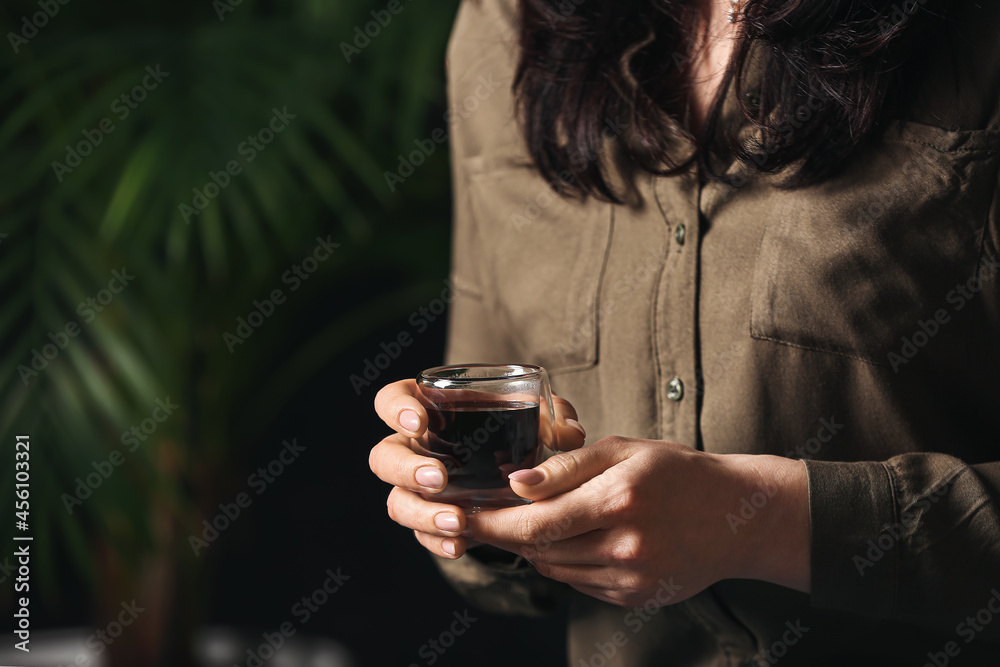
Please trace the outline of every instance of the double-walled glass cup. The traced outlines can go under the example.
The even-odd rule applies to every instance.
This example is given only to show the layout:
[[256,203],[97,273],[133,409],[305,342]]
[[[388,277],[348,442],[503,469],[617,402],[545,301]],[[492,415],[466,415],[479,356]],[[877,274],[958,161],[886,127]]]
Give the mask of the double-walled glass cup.
[[547,372],[540,366],[513,364],[471,364],[437,367],[423,371],[417,378],[417,394],[429,417],[426,441],[415,441],[414,449],[420,454],[438,459],[444,464],[448,474],[447,486],[441,493],[423,495],[428,500],[458,505],[471,512],[514,506],[530,502],[514,494],[509,485],[508,475],[517,470],[533,467],[551,455],[554,415]]

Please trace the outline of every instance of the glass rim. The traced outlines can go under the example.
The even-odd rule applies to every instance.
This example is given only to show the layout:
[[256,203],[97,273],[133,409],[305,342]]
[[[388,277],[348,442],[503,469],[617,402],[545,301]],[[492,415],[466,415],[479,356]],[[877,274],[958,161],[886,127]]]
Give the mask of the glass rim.
[[[416,378],[418,383],[426,382],[431,383],[440,388],[442,381],[448,384],[462,385],[506,382],[526,380],[541,378],[545,372],[543,367],[531,364],[503,364],[472,363],[468,364],[443,365],[421,371]],[[507,373],[491,376],[472,377],[448,375],[446,372],[477,368],[482,369],[487,368],[502,369],[508,369]]]

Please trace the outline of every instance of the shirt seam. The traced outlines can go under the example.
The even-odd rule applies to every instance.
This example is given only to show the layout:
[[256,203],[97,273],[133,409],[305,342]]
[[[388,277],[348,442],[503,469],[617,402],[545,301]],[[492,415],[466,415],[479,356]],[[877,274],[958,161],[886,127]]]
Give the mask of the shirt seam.
[[988,157],[994,154],[995,150],[984,147],[972,147],[968,148],[964,147],[948,148],[940,146],[927,142],[914,139],[898,138],[888,138],[884,141],[888,143],[896,142],[916,144],[930,148],[942,154],[965,153],[984,153],[983,158]]
[[[751,333],[751,337],[754,339],[767,341],[796,348],[801,349],[840,356],[856,360],[876,367],[887,368],[892,367],[886,362],[882,362],[861,356],[838,350],[806,345],[787,341],[762,334],[754,330],[752,319],[750,325]],[[751,319],[752,317],[752,303],[751,305]]]
[[[658,313],[658,300],[664,273],[667,269],[667,262],[662,262],[659,268],[652,297],[651,311],[652,339],[652,344],[656,377],[654,384],[656,413],[656,420],[657,438],[662,439],[664,434],[663,423],[662,388],[663,374],[660,361],[659,346]],[[650,186],[662,218],[667,228],[666,253],[669,254],[670,248],[670,242],[669,231],[671,226],[663,207],[657,187],[657,178],[650,173]]]
[[[898,599],[898,586],[901,556],[903,545],[900,544],[898,549],[893,549],[893,555],[890,567],[889,581],[890,589],[890,615],[895,615],[897,611]],[[898,515],[899,501],[894,478],[887,462],[883,461],[881,467],[887,478],[890,494],[890,498],[892,513],[892,526],[900,524]]]

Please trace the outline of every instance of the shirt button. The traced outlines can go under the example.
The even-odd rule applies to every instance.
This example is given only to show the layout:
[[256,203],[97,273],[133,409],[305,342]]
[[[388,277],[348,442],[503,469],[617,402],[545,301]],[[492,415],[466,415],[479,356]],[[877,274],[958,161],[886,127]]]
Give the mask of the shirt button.
[[674,236],[676,241],[679,245],[683,245],[685,241],[686,229],[685,225],[681,223],[676,226]]
[[682,381],[678,378],[674,377],[668,383],[668,387],[667,398],[673,401],[680,401],[683,397],[684,389]]

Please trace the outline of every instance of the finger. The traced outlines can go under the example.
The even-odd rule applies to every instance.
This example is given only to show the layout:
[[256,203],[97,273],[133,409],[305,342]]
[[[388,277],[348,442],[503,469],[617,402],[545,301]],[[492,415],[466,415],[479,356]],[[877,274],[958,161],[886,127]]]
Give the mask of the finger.
[[628,596],[614,590],[598,586],[594,586],[583,584],[568,584],[574,589],[586,595],[617,606],[626,606]]
[[464,513],[456,506],[427,501],[415,493],[399,487],[394,487],[387,498],[387,510],[391,519],[399,524],[417,531],[443,537],[458,537],[464,528]]
[[518,553],[531,562],[543,562],[554,565],[607,565],[618,562],[616,556],[618,552],[611,530],[605,529],[598,529],[573,537],[550,539],[547,536],[540,541],[526,545],[511,545],[518,549]]
[[383,421],[392,429],[403,434],[416,437],[422,434],[425,430],[428,422],[426,410],[416,396],[416,382],[412,379],[406,379],[388,384],[381,388],[375,398],[375,410]]
[[532,500],[542,500],[577,488],[628,457],[628,449],[613,443],[608,439],[580,449],[556,454],[534,468],[517,471],[510,474],[511,487],[519,496]]
[[415,536],[420,544],[433,553],[439,556],[450,559],[456,559],[460,557],[465,553],[466,547],[465,539],[461,537],[442,537],[418,531],[414,531]]
[[447,480],[447,472],[444,465],[438,460],[416,454],[409,446],[410,439],[402,434],[394,434],[385,438],[370,451],[369,464],[373,473],[384,481],[394,486],[422,492],[437,493],[443,489]]
[[571,493],[528,505],[481,512],[466,516],[466,535],[482,542],[497,545],[539,545],[576,536],[604,527],[603,522],[607,520],[601,511],[601,505],[577,494]]
[[[599,549],[600,538],[588,538],[606,531],[597,530],[571,539],[551,542],[544,539],[540,542],[526,545],[512,542],[494,542],[492,545],[523,557],[534,564],[563,565],[609,565],[613,559],[603,555]],[[576,540],[586,540],[585,544]]]
[[593,565],[556,565],[541,562],[532,564],[538,572],[544,576],[570,585],[574,587],[581,586],[589,586],[597,589],[604,588],[602,583],[608,576],[604,567]]
[[631,600],[640,600],[648,598],[648,593],[627,583],[631,579],[636,577],[613,568],[595,565],[554,565],[543,562],[531,563],[539,573],[548,578],[560,581],[578,589],[589,588],[588,594],[601,593],[616,604],[621,604]]
[[586,438],[586,432],[579,422],[576,410],[568,400],[553,394],[552,399],[555,416],[554,441],[554,448],[561,451],[573,450],[583,446]]

